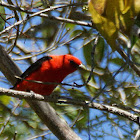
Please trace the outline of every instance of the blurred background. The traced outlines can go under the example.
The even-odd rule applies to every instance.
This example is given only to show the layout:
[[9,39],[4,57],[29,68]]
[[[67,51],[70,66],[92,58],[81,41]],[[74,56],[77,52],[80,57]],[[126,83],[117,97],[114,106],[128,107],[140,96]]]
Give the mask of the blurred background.
[[[90,69],[94,66],[93,74],[90,81],[87,85],[80,88],[65,86],[58,86],[55,90],[53,94],[61,95],[75,99],[84,100],[92,99],[95,95],[100,94],[93,101],[102,104],[115,105],[134,114],[138,115],[139,111],[139,106],[140,82],[138,74],[133,68],[135,65],[140,72],[140,43],[139,34],[137,34],[140,24],[140,16],[139,11],[140,3],[138,0],[130,1],[121,0],[117,1],[105,0],[101,2],[92,0],[88,4],[86,0],[71,0],[67,1],[55,0],[4,0],[0,2],[0,45],[2,45],[13,60],[23,72],[34,62],[43,56],[50,55],[71,54],[79,58],[87,68],[87,71],[77,71],[67,76],[63,82],[71,84],[75,82],[78,84],[84,84],[90,73]],[[115,115],[108,112],[95,109],[90,109],[72,105],[52,103],[51,104],[57,112],[72,128],[81,138],[85,140],[90,138],[96,140],[107,140],[132,139],[135,137],[138,125],[124,117]],[[17,140],[27,139],[30,140],[32,139],[41,140],[57,139],[42,122],[26,102],[25,100],[20,100],[16,98],[5,96],[0,96],[0,138],[7,140],[13,139],[15,135]],[[0,75],[0,87],[7,88],[13,87],[12,86],[1,72]],[[99,36],[94,55],[90,53],[95,45],[95,38]],[[50,9],[41,14],[33,15],[33,14],[45,9]],[[126,57],[121,54],[124,53]],[[131,65],[129,60],[131,60]]]

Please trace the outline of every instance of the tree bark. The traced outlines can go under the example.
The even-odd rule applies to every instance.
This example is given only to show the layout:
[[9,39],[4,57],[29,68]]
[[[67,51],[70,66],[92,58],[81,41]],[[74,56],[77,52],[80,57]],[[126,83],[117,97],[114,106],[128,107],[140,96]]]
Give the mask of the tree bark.
[[[58,139],[63,140],[80,140],[81,138],[69,127],[67,123],[58,116],[56,112],[48,103],[41,101],[36,101],[26,100],[30,106],[36,113],[42,121],[52,132]],[[6,52],[2,46],[0,46],[0,69],[5,76],[8,80],[10,82],[14,85],[16,81],[15,75],[19,76],[21,75],[21,71],[20,70],[17,66],[12,60],[8,54]]]

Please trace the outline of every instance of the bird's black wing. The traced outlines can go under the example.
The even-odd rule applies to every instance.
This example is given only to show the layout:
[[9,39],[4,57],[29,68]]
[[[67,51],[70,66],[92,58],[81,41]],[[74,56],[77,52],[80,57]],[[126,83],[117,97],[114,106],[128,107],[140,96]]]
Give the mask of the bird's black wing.
[[[44,61],[52,59],[52,57],[48,56],[44,56],[46,57],[43,57],[38,60],[29,67],[20,77],[21,78],[25,79],[23,78],[25,78],[33,72],[40,68],[42,64]],[[18,79],[16,83],[11,89],[13,89],[17,86],[16,85],[22,81],[22,79]]]

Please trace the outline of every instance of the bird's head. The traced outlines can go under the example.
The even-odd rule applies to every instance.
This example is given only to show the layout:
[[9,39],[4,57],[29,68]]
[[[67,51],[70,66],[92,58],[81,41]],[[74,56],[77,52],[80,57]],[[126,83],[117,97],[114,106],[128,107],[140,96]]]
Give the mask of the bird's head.
[[[52,59],[52,62],[54,59],[56,67],[57,68],[62,70],[63,68],[63,72],[68,74],[73,72],[77,70],[77,69],[81,69],[82,68],[83,70],[84,66],[80,60],[76,57],[72,55],[68,54],[64,55],[59,55],[61,56],[51,55]],[[59,57],[59,59],[56,58]]]
[[83,65],[81,61],[81,59],[80,61],[77,57],[67,54],[68,55],[64,55],[63,58],[65,67],[67,67],[67,68],[72,70],[73,71],[74,71],[82,67],[83,67]]

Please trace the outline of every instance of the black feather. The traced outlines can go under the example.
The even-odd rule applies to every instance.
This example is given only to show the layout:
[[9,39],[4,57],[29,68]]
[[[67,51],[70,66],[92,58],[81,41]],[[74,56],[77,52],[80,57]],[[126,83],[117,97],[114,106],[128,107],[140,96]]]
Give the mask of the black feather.
[[[42,64],[44,61],[52,59],[52,57],[48,56],[44,56],[46,57],[42,57],[42,58],[38,60],[29,67],[20,77],[24,79],[33,72],[40,68]],[[16,83],[11,89],[14,89],[18,83],[19,84],[22,80],[23,79],[18,79]]]

